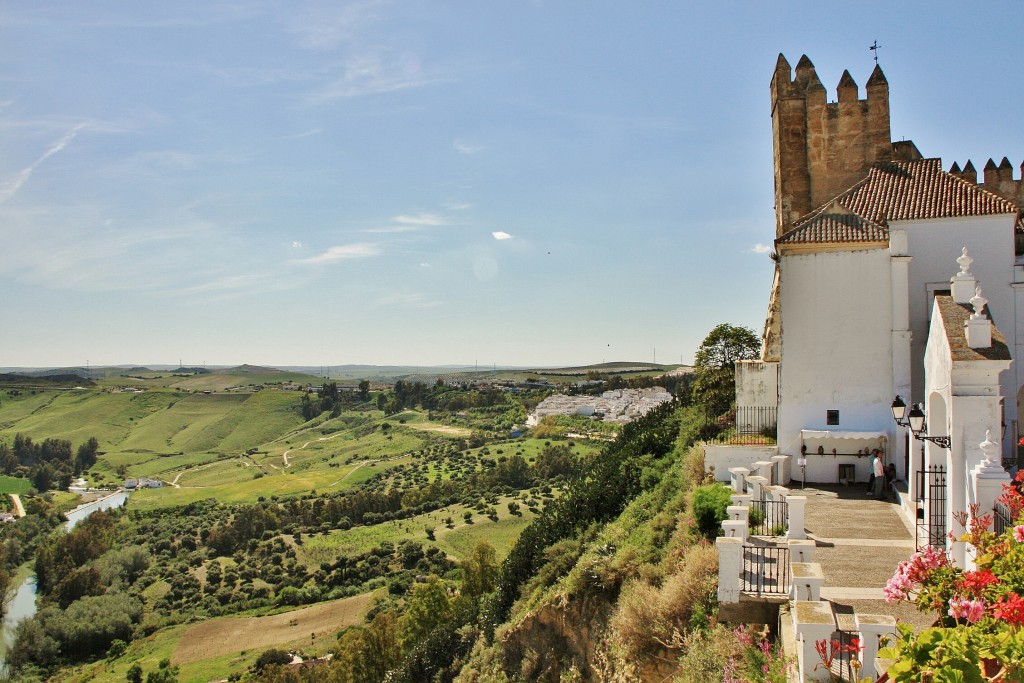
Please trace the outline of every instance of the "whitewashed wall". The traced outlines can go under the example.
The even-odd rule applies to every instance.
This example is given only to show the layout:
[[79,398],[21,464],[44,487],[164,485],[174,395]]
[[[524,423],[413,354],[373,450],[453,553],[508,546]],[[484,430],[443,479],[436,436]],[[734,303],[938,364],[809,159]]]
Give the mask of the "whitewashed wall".
[[[893,396],[891,286],[889,250],[878,249],[781,256],[782,361],[779,382],[780,407],[778,444],[780,453],[797,458],[800,453],[800,430],[885,431],[893,441],[895,429],[890,407]],[[838,458],[832,458],[830,446],[825,457],[808,452],[808,481],[836,482]],[[826,410],[840,410],[839,425],[826,425]],[[866,459],[849,459],[858,464],[858,479],[866,469]],[[855,450],[870,445],[856,443]]]
[[773,456],[778,454],[777,448],[773,446],[733,445],[722,445],[704,444],[704,460],[705,472],[709,472],[711,466],[715,466],[715,480],[721,482],[731,482],[730,468],[739,467],[752,468],[753,463],[760,461],[768,461]]
[[[1011,285],[1015,278],[1014,233],[1012,215],[893,222],[890,227],[905,230],[908,237],[908,251],[912,258],[909,265],[910,325],[913,337],[911,349],[912,397],[913,402],[924,402],[924,359],[932,307],[931,292],[937,289],[949,290],[949,280],[959,269],[955,261],[965,245],[974,261],[971,270],[983,290],[995,323],[1004,334],[1014,358],[1018,358],[1018,339],[1024,339],[1018,315],[1019,294]],[[1007,425],[1017,419],[1016,395],[1023,378],[1020,369],[1012,368],[1001,375],[1002,392],[1008,399],[1005,404]],[[1014,430],[1008,429],[1003,452],[1009,452]]]
[[776,407],[778,403],[778,383],[779,363],[756,360],[737,361],[735,368],[736,376],[736,404],[740,407]]

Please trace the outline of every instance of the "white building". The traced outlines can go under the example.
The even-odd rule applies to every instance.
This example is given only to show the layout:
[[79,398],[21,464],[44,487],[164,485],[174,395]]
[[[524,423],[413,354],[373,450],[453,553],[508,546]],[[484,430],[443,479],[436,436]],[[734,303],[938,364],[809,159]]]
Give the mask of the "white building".
[[[826,103],[824,89],[806,57],[800,59],[795,78],[781,55],[772,84],[777,216],[775,271],[760,360],[739,363],[737,369],[737,408],[778,406],[777,452],[794,460],[805,457],[808,482],[867,481],[870,449],[879,447],[909,485],[911,502],[927,497],[916,488],[917,472],[939,464],[964,487],[967,470],[980,462],[979,445],[989,430],[999,441],[1003,458],[1015,458],[1023,371],[1017,362],[1024,339],[1024,256],[1018,254],[1022,224],[1019,206],[1024,193],[1007,160],[998,166],[990,160],[980,185],[972,164],[943,171],[940,159],[923,158],[912,142],[890,142],[887,82],[877,66],[868,83],[868,100],[858,100],[857,86],[845,72],[836,103]],[[987,301],[984,318],[994,321],[997,351],[978,352],[992,385],[965,371],[967,361],[947,351],[963,345],[964,331],[941,325],[942,311],[964,327],[962,310],[979,284]],[[896,395],[925,407],[929,434],[951,438],[949,449],[930,443],[927,448],[893,420],[892,405]],[[961,412],[956,425],[948,403],[972,381],[988,402],[983,409],[965,408],[971,401],[957,399]],[[971,500],[969,490],[951,494],[950,506]],[[926,350],[937,355],[926,368]]]

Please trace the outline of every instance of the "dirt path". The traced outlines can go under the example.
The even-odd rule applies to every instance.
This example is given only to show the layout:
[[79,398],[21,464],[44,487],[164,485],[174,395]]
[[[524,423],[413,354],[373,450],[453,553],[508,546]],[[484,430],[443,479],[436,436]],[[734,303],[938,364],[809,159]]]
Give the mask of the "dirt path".
[[328,484],[328,488],[335,486],[343,482],[358,470],[363,467],[371,463],[382,462],[378,459],[373,460],[366,460],[361,462],[355,467],[343,476],[332,483]]
[[18,517],[25,517],[26,513],[20,498],[19,494],[12,493],[8,495],[10,495]]
[[173,480],[166,483],[175,488],[182,488],[178,483],[181,476],[188,473],[209,468],[216,464],[216,462],[208,464],[186,469],[178,473]]
[[[314,442],[314,439],[306,442],[301,446],[294,449],[288,449],[282,454],[284,469],[291,467],[288,456],[291,452],[304,449]],[[348,429],[337,432],[333,434],[315,439],[316,442],[321,442],[331,440],[340,436],[341,436],[352,429]]]

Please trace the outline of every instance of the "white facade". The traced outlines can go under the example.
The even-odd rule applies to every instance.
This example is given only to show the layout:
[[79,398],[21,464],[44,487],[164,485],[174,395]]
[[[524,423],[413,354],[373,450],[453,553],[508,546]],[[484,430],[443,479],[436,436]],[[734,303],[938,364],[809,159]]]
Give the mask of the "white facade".
[[[839,481],[839,464],[854,464],[859,481],[867,480],[868,455],[856,456],[858,451],[879,446],[878,432],[886,433],[889,443],[896,437],[890,406],[893,399],[891,253],[883,248],[780,256],[782,336],[782,358],[779,383],[778,445],[780,454],[798,457],[806,444],[808,481],[829,482]],[[844,432],[842,439],[804,439],[801,431]],[[838,420],[829,425],[829,411],[837,411]],[[856,439],[851,432],[864,432],[864,439]],[[819,445],[826,453],[818,454]]]
[[779,390],[779,364],[775,362],[770,362],[750,360],[742,360],[735,363],[736,393],[737,405],[761,408],[774,408],[778,406]]
[[[982,288],[995,323],[1004,334],[1015,359],[1023,338],[1020,328],[1024,323],[1024,291],[1013,284],[1024,275],[1015,265],[1014,244],[1014,214],[893,222],[890,229],[903,229],[907,235],[908,251],[912,256],[909,266],[909,300],[912,341],[912,401],[924,402],[924,359],[935,291],[949,290],[951,274],[957,272],[951,261],[965,246],[974,261],[970,269]],[[1017,392],[1024,379],[1017,368],[1003,373],[1000,380],[1005,403],[1006,434],[1004,441],[1004,452],[1009,452],[1016,441],[1015,432],[1011,427],[1017,420]]]

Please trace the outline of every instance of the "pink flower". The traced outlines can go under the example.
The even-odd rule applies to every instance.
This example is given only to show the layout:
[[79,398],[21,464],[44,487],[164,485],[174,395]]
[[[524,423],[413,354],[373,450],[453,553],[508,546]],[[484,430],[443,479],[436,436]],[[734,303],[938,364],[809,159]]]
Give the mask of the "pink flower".
[[962,597],[955,597],[950,600],[948,614],[955,619],[965,619],[971,624],[976,623],[984,617],[987,605],[984,600],[979,598],[970,600]]
[[1024,525],[1018,525],[1013,528],[1013,532],[1014,540],[1019,543],[1024,543]]

